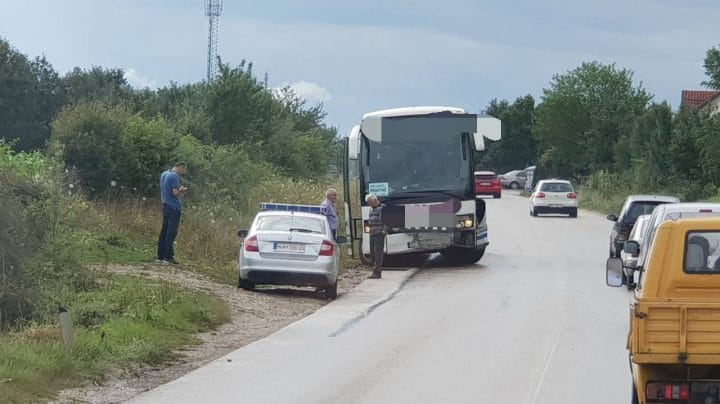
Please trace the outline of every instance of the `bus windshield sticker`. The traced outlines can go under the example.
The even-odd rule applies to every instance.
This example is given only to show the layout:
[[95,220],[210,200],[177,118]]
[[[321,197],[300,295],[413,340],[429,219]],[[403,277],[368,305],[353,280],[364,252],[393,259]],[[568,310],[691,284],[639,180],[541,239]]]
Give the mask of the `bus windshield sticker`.
[[381,197],[387,197],[389,193],[389,186],[387,182],[383,183],[370,183],[369,186],[369,193],[374,193],[376,196]]

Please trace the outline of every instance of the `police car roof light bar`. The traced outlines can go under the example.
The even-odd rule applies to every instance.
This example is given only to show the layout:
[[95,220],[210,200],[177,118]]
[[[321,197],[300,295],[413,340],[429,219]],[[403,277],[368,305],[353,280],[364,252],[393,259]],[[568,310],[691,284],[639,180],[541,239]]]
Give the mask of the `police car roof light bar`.
[[261,203],[261,210],[266,211],[272,211],[270,210],[279,211],[302,212],[311,213],[326,214],[326,209],[319,205],[307,205],[289,204],[267,203]]

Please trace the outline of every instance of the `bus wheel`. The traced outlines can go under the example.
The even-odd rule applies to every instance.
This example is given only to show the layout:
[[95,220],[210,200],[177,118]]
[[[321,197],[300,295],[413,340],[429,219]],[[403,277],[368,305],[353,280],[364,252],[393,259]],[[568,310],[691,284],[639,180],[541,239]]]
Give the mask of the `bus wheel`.
[[485,251],[485,247],[482,247],[473,249],[457,248],[449,248],[440,253],[453,264],[456,265],[471,265],[479,261],[483,256]]

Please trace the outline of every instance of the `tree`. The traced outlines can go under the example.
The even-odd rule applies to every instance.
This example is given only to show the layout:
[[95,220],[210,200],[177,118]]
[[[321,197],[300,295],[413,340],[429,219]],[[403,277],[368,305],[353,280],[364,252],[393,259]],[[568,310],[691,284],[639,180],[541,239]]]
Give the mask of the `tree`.
[[124,77],[124,71],[118,68],[108,69],[97,66],[94,66],[90,69],[83,69],[76,67],[62,78],[62,84],[65,94],[65,104],[73,104],[85,100],[98,100],[108,104],[118,104],[128,99],[133,90]]
[[237,68],[231,68],[225,64],[219,64],[219,76],[210,84],[208,98],[208,112],[210,116],[213,141],[219,144],[248,143],[253,143],[263,138],[263,128],[267,129],[268,122],[264,121],[263,108],[272,105],[272,95],[252,76],[252,64],[247,64],[244,60]]
[[496,142],[486,142],[487,150],[481,154],[478,163],[478,168],[492,169],[498,172],[504,172],[516,169],[522,169],[536,162],[537,158],[537,141],[532,133],[535,108],[535,102],[532,96],[526,95],[525,97],[517,98],[511,106],[507,100],[498,101],[493,99],[487,109],[487,114],[502,120],[502,138]]
[[583,65],[563,75],[554,75],[550,88],[544,89],[542,103],[538,106],[535,117],[535,133],[539,142],[541,156],[539,161],[551,174],[577,178],[588,175],[597,170],[608,170],[615,166],[616,149],[625,146],[634,124],[638,118],[644,114],[651,97],[641,86],[633,87],[633,73],[628,69],[617,70],[614,65],[604,65],[597,62],[583,63]]
[[705,74],[709,77],[709,81],[703,81],[702,84],[703,85],[716,90],[720,90],[720,49],[713,47],[707,51],[704,61]]
[[50,122],[62,103],[58,76],[51,65],[43,56],[30,60],[11,46],[8,42],[0,38],[0,138],[8,140],[16,140],[15,149],[20,150],[29,150],[43,148],[50,136]]

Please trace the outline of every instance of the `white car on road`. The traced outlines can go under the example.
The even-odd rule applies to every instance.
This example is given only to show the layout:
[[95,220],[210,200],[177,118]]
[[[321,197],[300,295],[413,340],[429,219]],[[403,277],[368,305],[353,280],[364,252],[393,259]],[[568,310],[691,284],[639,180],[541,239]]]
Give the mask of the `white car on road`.
[[548,180],[542,180],[538,182],[530,198],[530,214],[533,216],[546,213],[554,213],[567,214],[571,217],[577,217],[577,195],[574,190],[572,185],[568,180],[550,179]]

